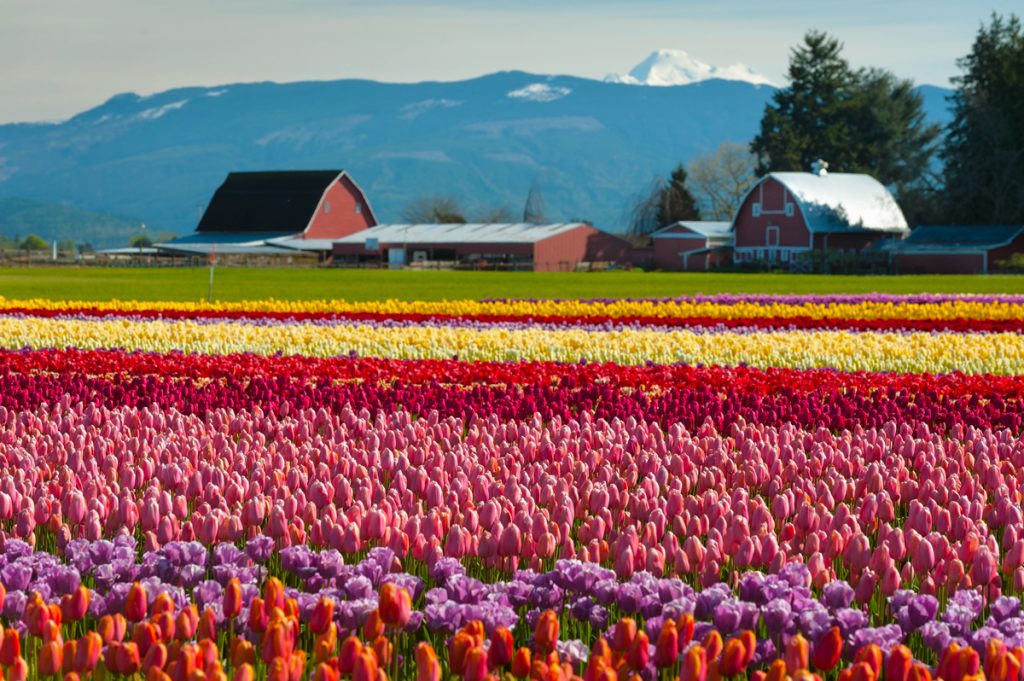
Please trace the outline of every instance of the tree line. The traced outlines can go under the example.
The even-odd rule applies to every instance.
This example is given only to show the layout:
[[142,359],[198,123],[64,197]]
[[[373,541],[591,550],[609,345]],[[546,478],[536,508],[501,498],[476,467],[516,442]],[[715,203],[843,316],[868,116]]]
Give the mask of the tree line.
[[811,30],[791,53],[786,87],[778,90],[764,109],[759,131],[747,148],[731,143],[672,170],[668,178],[657,178],[635,203],[630,216],[630,230],[643,235],[680,220],[730,220],[746,192],[760,177],[775,171],[807,171],[816,159],[827,159],[831,171],[870,174],[890,188],[910,224],[1024,224],[1024,35],[1019,17],[995,15],[979,29],[970,53],[956,62],[962,73],[953,79],[952,122],[944,129],[926,120],[922,98],[912,82],[879,68],[853,69],[842,54],[843,44],[827,33]]

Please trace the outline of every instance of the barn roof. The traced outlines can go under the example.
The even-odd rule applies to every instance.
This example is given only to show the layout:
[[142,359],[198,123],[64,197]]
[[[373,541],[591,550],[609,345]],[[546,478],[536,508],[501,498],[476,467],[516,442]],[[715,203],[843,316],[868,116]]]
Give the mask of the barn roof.
[[652,234],[653,237],[665,236],[671,233],[676,227],[681,226],[695,233],[709,238],[722,237],[731,237],[732,223],[727,221],[679,221],[660,229]]
[[946,251],[953,252],[986,250],[1008,245],[1024,233],[1024,225],[987,225],[983,226],[923,226],[915,228],[905,240],[884,244],[882,248],[899,252],[931,252]]
[[908,225],[898,205],[890,192],[877,180],[869,175],[846,173],[829,173],[821,175],[807,172],[776,172],[769,175],[785,186],[797,201],[811,232],[842,232],[864,229],[876,231],[907,232]]
[[382,243],[398,244],[403,243],[425,244],[476,243],[532,243],[586,226],[582,223],[533,224],[527,223],[469,223],[467,224],[384,224],[375,226],[337,240],[334,243],[349,244],[363,244],[367,238],[376,238]]
[[307,228],[327,188],[344,173],[340,170],[231,172],[214,194],[197,228],[197,232],[252,232],[301,233]]

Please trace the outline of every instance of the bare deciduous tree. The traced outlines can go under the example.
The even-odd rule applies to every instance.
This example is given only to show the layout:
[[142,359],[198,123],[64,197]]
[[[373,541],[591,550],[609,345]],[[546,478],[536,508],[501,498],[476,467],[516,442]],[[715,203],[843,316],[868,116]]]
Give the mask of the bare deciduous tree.
[[486,210],[480,214],[478,221],[482,223],[494,224],[509,223],[513,222],[515,218],[511,209],[506,206],[499,206]]
[[688,180],[699,203],[701,215],[708,220],[728,221],[732,219],[743,198],[756,181],[755,166],[756,159],[746,146],[726,141],[714,151],[695,158],[690,162]]
[[447,196],[423,196],[406,205],[402,212],[402,218],[406,223],[415,224],[443,224],[466,223],[465,212],[454,197]]

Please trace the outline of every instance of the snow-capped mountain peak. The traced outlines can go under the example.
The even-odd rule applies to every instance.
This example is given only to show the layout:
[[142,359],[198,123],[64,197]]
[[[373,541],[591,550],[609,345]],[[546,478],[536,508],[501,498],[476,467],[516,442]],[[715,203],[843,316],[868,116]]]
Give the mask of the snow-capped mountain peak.
[[684,85],[711,79],[738,80],[758,85],[774,85],[769,79],[744,64],[739,63],[724,67],[712,66],[691,56],[683,50],[675,49],[661,49],[654,52],[634,68],[626,75],[609,75],[605,81],[639,85],[660,86]]

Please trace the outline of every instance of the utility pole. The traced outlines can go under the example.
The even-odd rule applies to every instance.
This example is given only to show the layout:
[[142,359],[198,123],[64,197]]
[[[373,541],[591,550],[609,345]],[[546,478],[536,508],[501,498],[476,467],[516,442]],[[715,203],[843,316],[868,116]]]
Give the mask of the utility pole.
[[216,259],[216,244],[212,244],[210,256],[210,268],[208,290],[208,303],[212,304],[212,297],[214,277],[214,270]]

